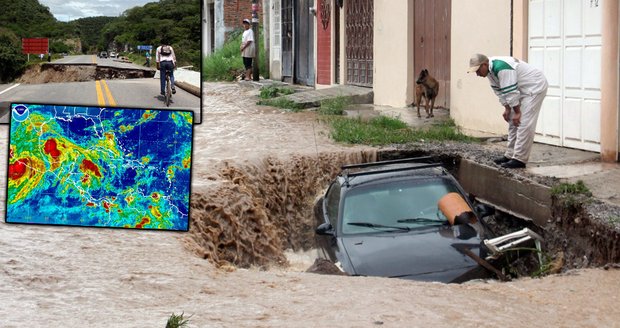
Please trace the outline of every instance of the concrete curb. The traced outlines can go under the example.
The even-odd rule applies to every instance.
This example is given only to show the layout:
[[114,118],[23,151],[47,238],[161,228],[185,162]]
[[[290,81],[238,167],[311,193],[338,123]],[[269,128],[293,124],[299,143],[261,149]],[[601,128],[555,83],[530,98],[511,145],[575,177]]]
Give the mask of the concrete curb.
[[180,81],[175,81],[174,85],[192,94],[197,97],[201,98],[201,91],[200,87],[195,86],[186,82]]

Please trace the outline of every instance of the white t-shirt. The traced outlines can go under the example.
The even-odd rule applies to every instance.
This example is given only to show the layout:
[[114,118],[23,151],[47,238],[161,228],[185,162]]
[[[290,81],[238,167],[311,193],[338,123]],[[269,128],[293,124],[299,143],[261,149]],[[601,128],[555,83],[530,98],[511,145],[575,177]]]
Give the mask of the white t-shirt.
[[251,41],[251,44],[242,51],[242,57],[249,57],[253,58],[254,56],[255,46],[253,30],[252,29],[248,29],[243,32],[242,39],[242,45],[246,45],[246,42]]
[[166,55],[161,54],[161,50],[162,46],[158,46],[156,50],[156,62],[159,63],[163,61],[171,61],[176,64],[176,57],[174,51],[174,49],[170,45],[171,53],[171,54],[166,56]]

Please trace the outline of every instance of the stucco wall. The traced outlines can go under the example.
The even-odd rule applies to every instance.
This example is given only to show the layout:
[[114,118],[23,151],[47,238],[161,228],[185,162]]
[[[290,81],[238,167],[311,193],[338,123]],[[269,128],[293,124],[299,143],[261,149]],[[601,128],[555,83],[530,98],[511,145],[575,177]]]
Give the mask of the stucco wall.
[[226,40],[226,28],[224,20],[224,0],[215,0],[214,7],[214,16],[212,21],[215,25],[215,49],[221,48],[224,44]]
[[270,12],[269,17],[270,26],[269,31],[270,38],[269,39],[269,56],[270,54],[269,68],[270,78],[274,80],[280,80],[282,77],[281,50],[281,37],[282,39],[281,30],[282,30],[281,23],[281,0],[264,0],[264,6],[268,6]]
[[397,107],[403,107],[407,105],[408,93],[411,100],[413,91],[407,87],[413,85],[413,65],[412,56],[413,48],[412,44],[413,26],[413,2],[408,0],[375,0],[374,5],[374,55],[374,73],[373,87],[375,104]]
[[489,86],[488,79],[479,77],[472,73],[467,73],[469,59],[473,53],[482,53],[488,56],[510,55],[510,0],[459,0],[452,2],[451,51],[451,102],[450,114],[458,126],[469,130],[500,134],[507,134],[507,124],[502,117],[503,108]]

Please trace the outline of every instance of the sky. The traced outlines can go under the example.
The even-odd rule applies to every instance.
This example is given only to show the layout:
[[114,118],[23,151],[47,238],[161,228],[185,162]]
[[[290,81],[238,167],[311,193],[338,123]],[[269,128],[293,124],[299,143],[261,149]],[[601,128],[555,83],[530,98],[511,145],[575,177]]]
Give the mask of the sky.
[[158,0],[38,0],[43,5],[49,7],[51,12],[58,21],[68,21],[86,17],[103,16],[118,16],[128,9],[138,6],[142,6],[147,3],[151,2],[155,2]]

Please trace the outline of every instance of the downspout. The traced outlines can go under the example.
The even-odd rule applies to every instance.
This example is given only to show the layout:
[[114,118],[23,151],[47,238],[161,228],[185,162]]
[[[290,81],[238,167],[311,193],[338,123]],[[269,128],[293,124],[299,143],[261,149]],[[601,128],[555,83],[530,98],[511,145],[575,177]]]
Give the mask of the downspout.
[[266,68],[266,72],[262,72],[264,78],[269,78],[271,73],[270,68],[270,50],[271,42],[270,44],[271,34],[271,19],[270,15],[271,1],[267,0],[262,1],[263,17],[263,34],[264,54],[265,58],[264,59],[265,66]]
[[514,5],[513,1],[515,0],[511,0],[510,3],[510,55],[512,58],[513,54],[513,43],[514,25]]

